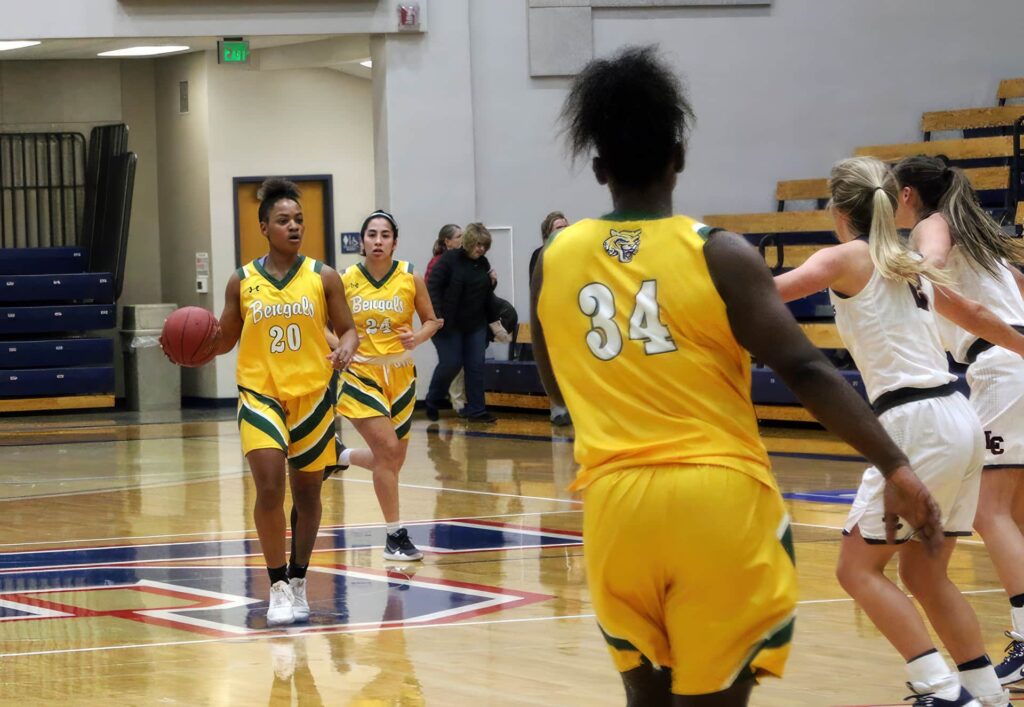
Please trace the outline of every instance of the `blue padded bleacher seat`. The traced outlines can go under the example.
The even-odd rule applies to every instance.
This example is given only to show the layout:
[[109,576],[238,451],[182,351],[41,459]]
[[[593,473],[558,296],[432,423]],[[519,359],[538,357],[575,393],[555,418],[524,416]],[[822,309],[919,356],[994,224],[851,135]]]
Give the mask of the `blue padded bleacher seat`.
[[110,273],[67,273],[62,274],[28,275],[14,275],[0,276],[0,302],[8,303],[21,302],[58,302],[91,300],[98,302],[112,302],[114,298],[114,287],[113,278]]
[[[773,370],[767,367],[755,366],[752,370],[752,398],[754,403],[758,405],[781,405],[800,404],[796,397]],[[839,370],[843,376],[860,395],[866,399],[866,393],[863,381],[859,372],[855,370]],[[966,395],[970,394],[964,373],[958,373],[957,388]]]
[[114,389],[114,368],[109,366],[90,366],[63,368],[0,370],[0,398],[39,396],[66,396],[111,393]]
[[53,248],[14,248],[0,249],[0,275],[19,275],[65,273],[80,273],[85,271],[87,259],[82,249],[75,247],[55,247]]
[[545,394],[535,362],[515,360],[505,361],[487,360],[485,364],[484,383],[484,390],[512,394]]
[[85,337],[52,340],[0,341],[0,369],[54,367],[58,368],[81,365],[109,365],[113,359],[113,341],[109,339]]
[[[752,371],[752,388],[751,393],[753,402],[758,405],[780,405],[799,404],[798,400],[777,374],[770,368],[762,366],[753,366]],[[862,397],[866,397],[863,382],[859,373],[854,370],[841,370],[840,372]]]
[[830,301],[827,290],[823,290],[805,298],[786,303],[795,319],[799,321],[829,319],[834,319],[834,309]]
[[111,329],[115,327],[116,317],[116,307],[112,304],[92,304],[86,305],[0,307],[0,334],[47,333],[60,333],[74,331],[87,331]]

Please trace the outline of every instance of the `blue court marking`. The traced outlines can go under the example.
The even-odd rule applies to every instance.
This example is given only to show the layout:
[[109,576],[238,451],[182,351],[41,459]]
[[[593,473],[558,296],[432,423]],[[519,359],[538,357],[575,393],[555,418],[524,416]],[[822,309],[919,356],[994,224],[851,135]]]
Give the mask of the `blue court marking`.
[[[257,556],[261,554],[258,539],[230,539],[218,540],[81,548],[65,548],[52,550],[0,553],[0,574],[24,569],[182,561],[215,558]],[[576,533],[545,530],[535,530],[471,521],[432,521],[405,525],[413,542],[426,552],[442,554],[581,545],[583,539]],[[317,540],[315,552],[380,548],[384,545],[384,526],[362,527],[323,527]]]
[[[109,567],[25,573],[0,577],[0,625],[7,621],[70,619],[109,617],[214,636],[230,636],[269,631],[266,620],[269,581],[263,567]],[[429,579],[420,581],[407,574],[340,567],[310,567],[307,585],[311,614],[309,622],[294,628],[309,630],[338,629],[444,622],[551,598],[547,595]],[[116,601],[105,600],[103,610],[83,608],[90,603],[88,595],[106,591]]]
[[848,505],[852,504],[856,496],[857,489],[840,489],[838,490],[828,490],[784,493],[783,498],[789,500],[796,500]]

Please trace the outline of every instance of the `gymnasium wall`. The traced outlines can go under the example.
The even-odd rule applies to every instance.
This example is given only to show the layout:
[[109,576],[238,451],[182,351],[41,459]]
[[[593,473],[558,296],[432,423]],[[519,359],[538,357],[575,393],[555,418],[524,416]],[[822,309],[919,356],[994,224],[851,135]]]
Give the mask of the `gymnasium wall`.
[[130,123],[129,148],[140,155],[136,181],[123,297],[125,301],[156,301],[160,296],[159,260],[157,251],[151,244],[157,233],[158,196],[156,186],[155,139],[153,100],[153,64],[149,61],[131,63],[116,60],[92,61],[0,61],[0,132],[36,132],[59,131],[80,132],[87,137],[93,126],[124,121]]
[[[367,214],[374,210],[374,187],[373,120],[370,82],[327,68],[252,72],[228,66],[218,66],[209,55],[209,188],[212,283],[212,295],[199,295],[219,314],[228,278],[235,268],[233,176],[332,174],[333,180],[335,247],[337,251],[339,232],[357,230]],[[235,353],[217,358],[217,398],[236,397]],[[357,261],[358,257],[344,256],[337,261],[340,268]]]
[[[211,251],[210,153],[210,100],[208,68],[209,62],[203,53],[197,52],[156,60],[156,79],[155,83],[160,207],[159,215],[160,229],[156,238],[150,241],[150,246],[159,249],[163,287],[161,296],[154,301],[213,308],[214,294],[201,295],[195,292],[195,253]],[[182,369],[182,393],[188,396],[215,397],[216,368],[208,366],[198,369]],[[188,113],[179,112],[179,83],[188,81]],[[211,257],[211,270],[232,268],[230,262],[217,262]]]
[[[691,214],[774,210],[773,192],[777,179],[826,176],[833,161],[850,155],[856,145],[919,140],[922,111],[994,104],[998,80],[1024,74],[1019,28],[1024,26],[1024,3],[1014,0],[967,3],[957,0],[777,0],[770,9],[741,8],[594,10],[594,54],[607,55],[623,44],[659,43],[676,68],[685,75],[698,121],[691,140],[686,169],[676,190],[676,209]],[[563,78],[530,79],[528,70],[526,1],[471,3],[472,80],[478,211],[490,222],[512,224],[516,232],[516,268],[522,272],[539,240],[539,223],[548,210],[563,209],[571,219],[604,213],[610,206],[606,191],[596,186],[587,163],[572,172],[554,138],[556,117],[568,83]],[[516,304],[522,313],[527,312],[526,274],[517,279]]]

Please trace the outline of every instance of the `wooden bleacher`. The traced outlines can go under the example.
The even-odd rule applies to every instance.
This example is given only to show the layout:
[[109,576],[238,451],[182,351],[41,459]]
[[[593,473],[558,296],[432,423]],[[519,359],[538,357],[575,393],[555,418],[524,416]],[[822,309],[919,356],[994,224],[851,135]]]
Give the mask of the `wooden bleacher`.
[[999,106],[1004,106],[1008,99],[1024,98],[1024,78],[1015,78],[1001,81],[997,93],[997,98]]
[[917,155],[944,155],[953,161],[962,161],[988,159],[1010,159],[1013,155],[1013,144],[1011,136],[987,137],[865,146],[857,147],[854,151],[854,156],[871,156],[884,161],[893,162],[906,157]]
[[[788,201],[799,200],[828,200],[830,196],[827,178],[814,179],[790,180],[777,182],[776,198],[780,205]],[[966,169],[964,171],[973,188],[978,191],[1002,190],[1008,188],[1010,181],[1010,168],[1006,166]]]
[[729,214],[707,215],[701,220],[708,225],[744,234],[801,233],[831,233],[835,227],[831,216],[827,210],[774,212],[748,214]]
[[1024,105],[1002,105],[1002,106],[929,112],[922,114],[921,129],[927,138],[932,132],[943,131],[959,131],[984,128],[1010,128],[1016,120],[1024,115]]

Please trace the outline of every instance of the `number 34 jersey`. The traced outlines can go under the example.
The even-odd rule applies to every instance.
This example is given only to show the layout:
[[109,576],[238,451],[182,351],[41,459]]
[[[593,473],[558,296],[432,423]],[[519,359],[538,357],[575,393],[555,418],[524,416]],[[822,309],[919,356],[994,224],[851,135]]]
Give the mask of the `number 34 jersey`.
[[280,281],[268,273],[259,258],[237,270],[240,281],[240,305],[243,324],[239,347],[236,378],[238,386],[280,401],[298,398],[327,389],[334,371],[326,357],[331,353],[323,331],[328,317],[321,272],[323,263],[301,255],[290,270]]
[[356,361],[373,363],[375,359],[402,354],[405,350],[399,337],[399,329],[412,328],[415,305],[416,287],[412,265],[405,261],[394,260],[389,270],[381,280],[375,280],[362,263],[349,266],[342,275],[345,293],[357,330],[361,336]]
[[711,280],[702,249],[711,229],[685,216],[646,220],[584,219],[551,237],[543,255],[543,284],[538,314],[554,372],[574,422],[576,460],[581,466],[573,488],[584,488],[597,477],[622,468],[664,464],[712,465],[738,470],[774,487],[765,449],[760,439],[750,395],[750,356],[734,339],[724,304]]

